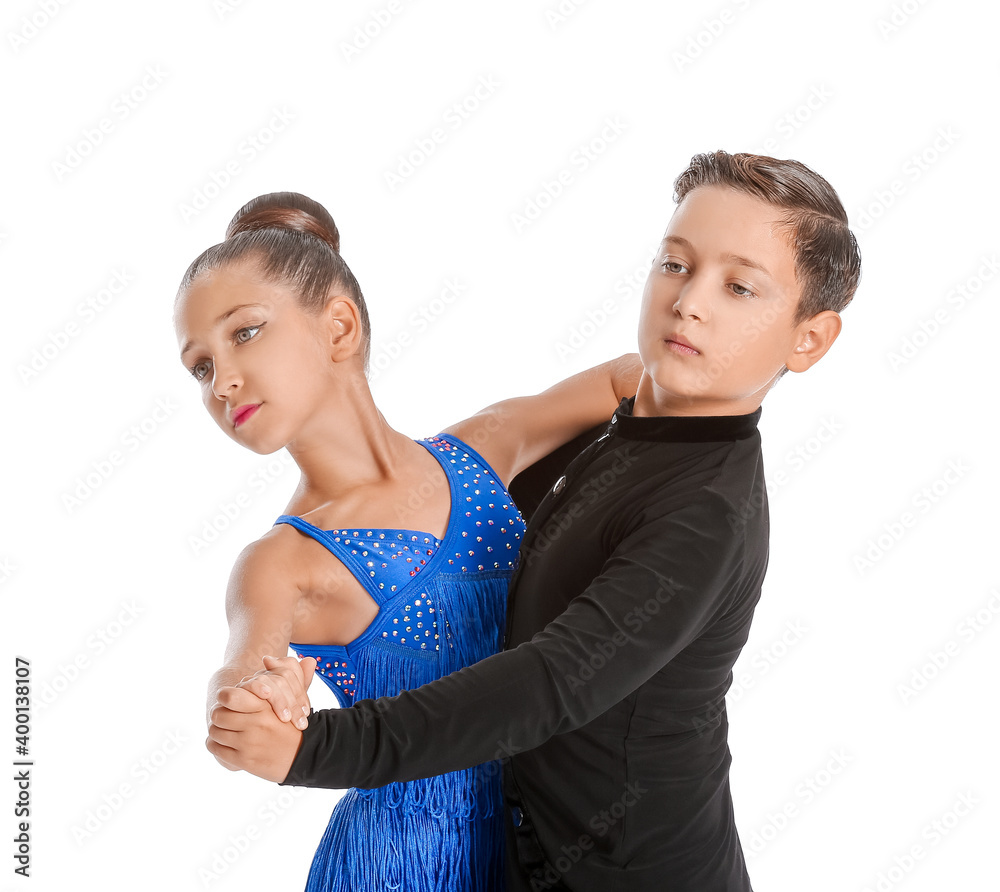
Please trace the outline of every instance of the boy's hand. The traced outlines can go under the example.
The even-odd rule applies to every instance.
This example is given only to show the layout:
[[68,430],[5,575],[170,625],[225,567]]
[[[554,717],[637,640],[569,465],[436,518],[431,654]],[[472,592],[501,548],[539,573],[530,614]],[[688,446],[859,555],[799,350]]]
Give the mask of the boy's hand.
[[223,766],[231,770],[244,770],[264,779],[281,783],[287,775],[301,743],[302,733],[287,722],[280,721],[266,702],[244,688],[228,686],[220,688],[217,701],[211,712],[207,748]]
[[261,699],[268,701],[275,715],[283,722],[292,722],[297,729],[303,730],[307,727],[311,706],[306,690],[315,674],[316,660],[310,656],[300,660],[294,657],[279,658],[265,655],[263,659],[264,669],[240,681],[236,687],[247,689]]

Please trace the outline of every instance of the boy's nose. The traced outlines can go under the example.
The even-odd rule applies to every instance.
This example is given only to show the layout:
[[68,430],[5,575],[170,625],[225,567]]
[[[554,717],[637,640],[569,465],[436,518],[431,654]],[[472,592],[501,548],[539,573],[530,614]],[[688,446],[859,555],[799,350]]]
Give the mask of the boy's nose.
[[704,321],[707,314],[707,297],[702,293],[700,284],[690,281],[683,285],[672,307],[675,312],[682,317],[691,317]]

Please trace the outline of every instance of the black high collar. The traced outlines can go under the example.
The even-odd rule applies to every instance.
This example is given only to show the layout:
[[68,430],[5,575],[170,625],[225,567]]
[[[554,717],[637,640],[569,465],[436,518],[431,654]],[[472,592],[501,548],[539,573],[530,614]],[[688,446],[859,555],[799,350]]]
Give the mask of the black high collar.
[[745,439],[756,433],[762,407],[758,407],[753,413],[740,415],[698,416],[660,416],[636,417],[632,415],[635,400],[634,396],[622,398],[610,424],[616,435],[635,440],[677,442],[717,442]]

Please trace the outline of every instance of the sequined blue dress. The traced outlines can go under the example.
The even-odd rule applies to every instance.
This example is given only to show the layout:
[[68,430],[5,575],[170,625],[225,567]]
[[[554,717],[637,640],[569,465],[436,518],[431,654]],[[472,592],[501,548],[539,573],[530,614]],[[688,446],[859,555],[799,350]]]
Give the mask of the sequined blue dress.
[[[450,484],[451,510],[444,540],[418,530],[369,528],[322,530],[296,516],[282,514],[274,523],[287,523],[320,542],[347,566],[379,606],[378,614],[363,634],[346,646],[291,643],[298,656],[317,658],[317,672],[345,708],[358,700],[390,696],[441,677],[501,650],[508,583],[514,571],[525,522],[498,477],[472,447],[444,433],[419,441],[442,465]],[[336,804],[310,869],[306,892],[384,892],[498,892],[503,889],[503,831],[499,764],[489,763],[448,774],[371,789],[350,788]]]

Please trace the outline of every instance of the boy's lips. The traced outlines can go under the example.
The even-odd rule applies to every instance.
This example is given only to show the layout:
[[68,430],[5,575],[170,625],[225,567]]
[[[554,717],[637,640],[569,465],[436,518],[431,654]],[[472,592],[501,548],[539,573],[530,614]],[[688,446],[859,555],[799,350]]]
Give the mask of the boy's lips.
[[685,355],[700,355],[700,351],[684,338],[679,335],[675,334],[669,336],[664,339],[668,346],[673,345],[672,349]]
[[260,404],[246,404],[241,406],[231,413],[231,419],[235,428],[244,422],[259,408]]

